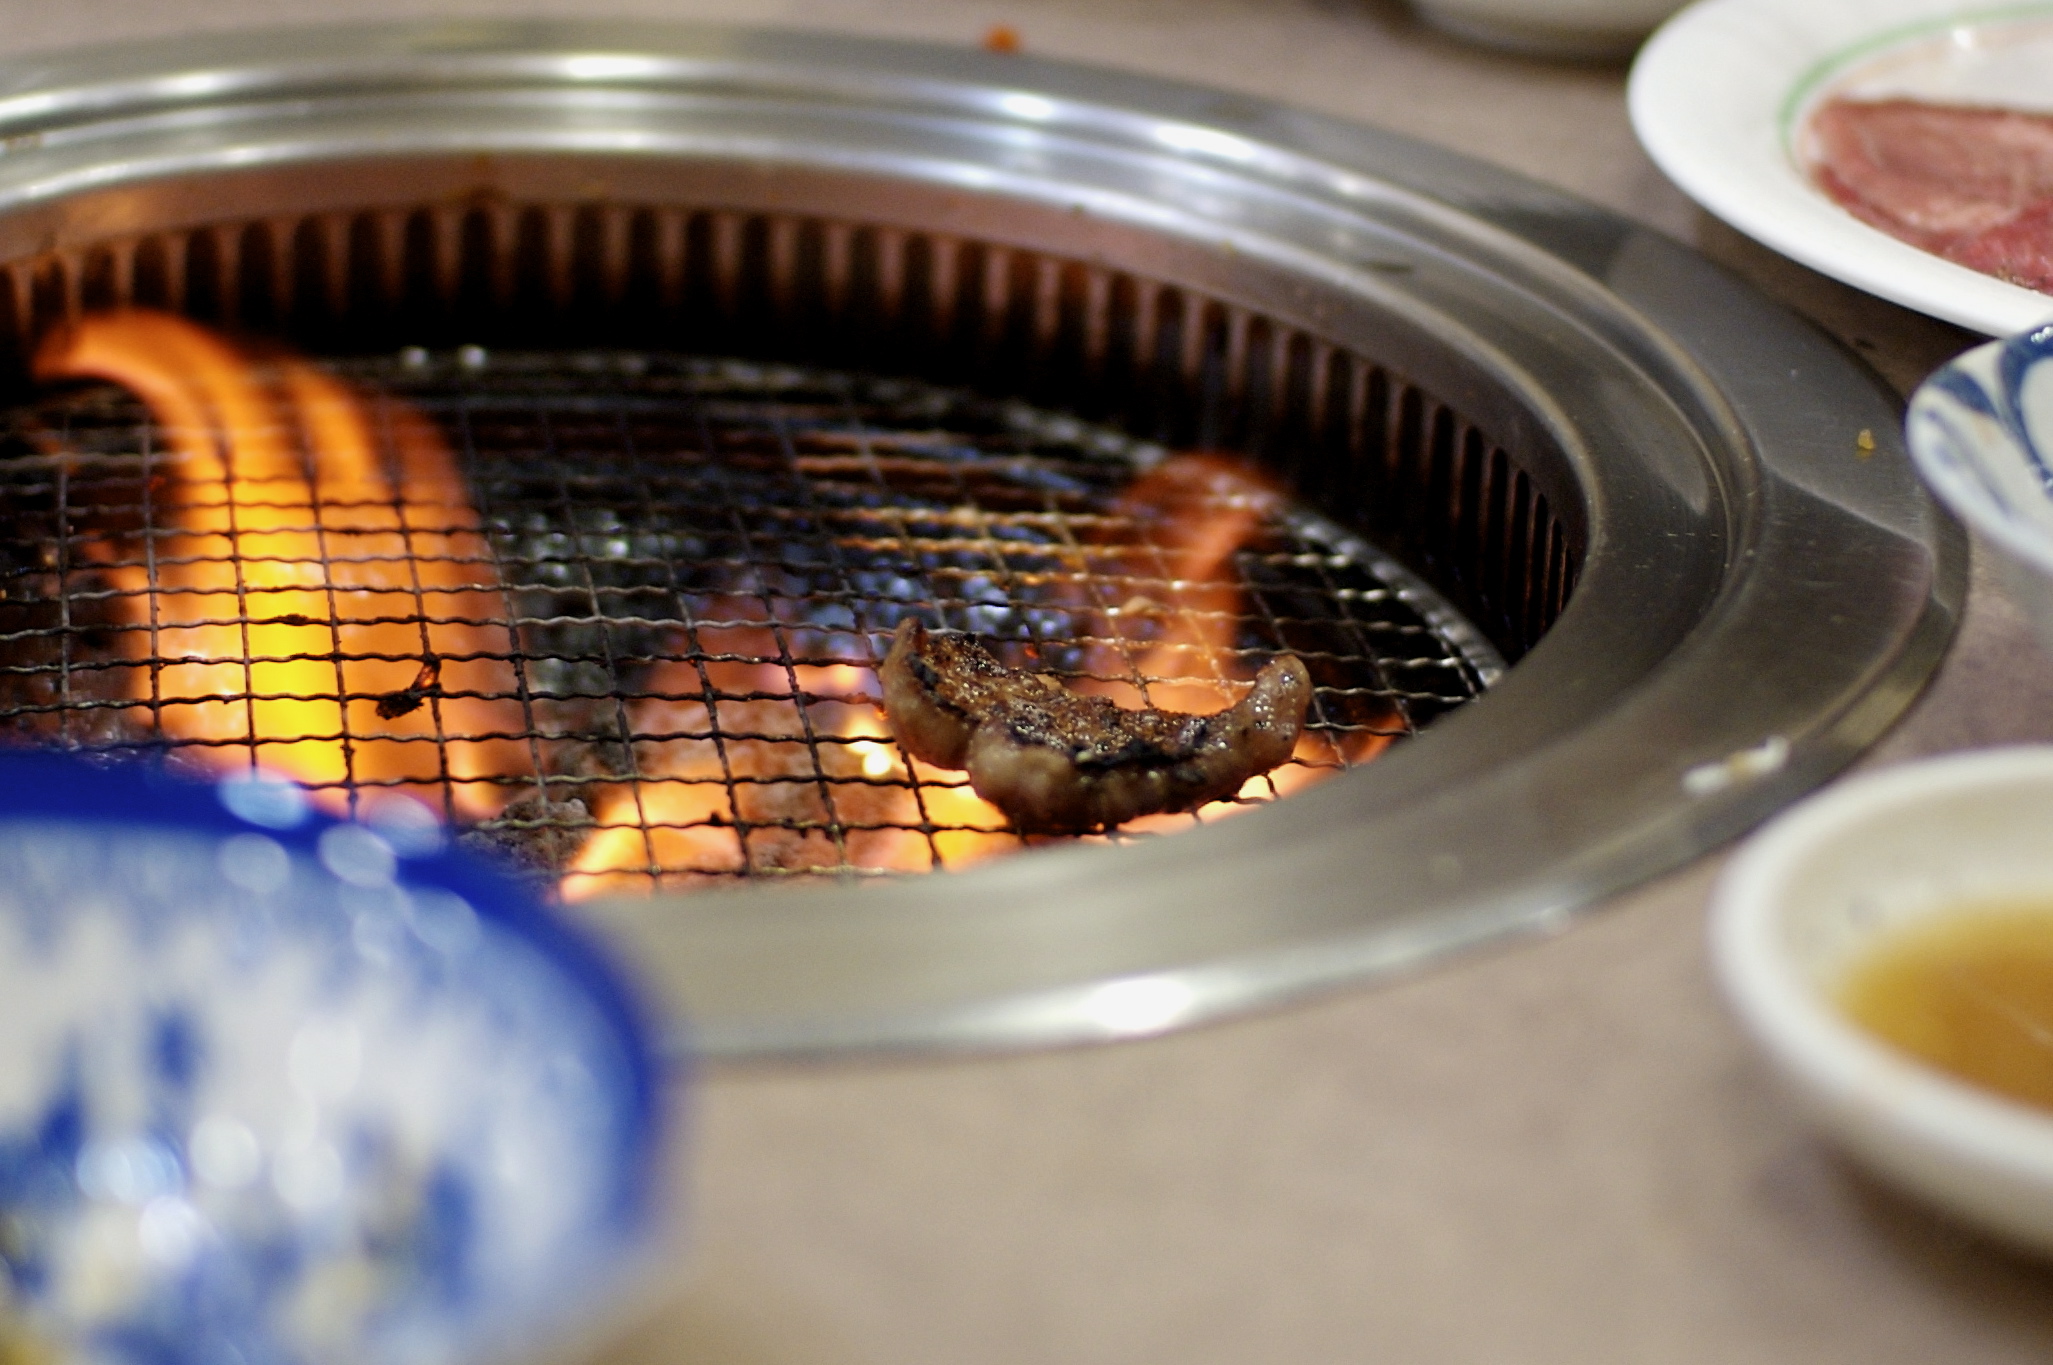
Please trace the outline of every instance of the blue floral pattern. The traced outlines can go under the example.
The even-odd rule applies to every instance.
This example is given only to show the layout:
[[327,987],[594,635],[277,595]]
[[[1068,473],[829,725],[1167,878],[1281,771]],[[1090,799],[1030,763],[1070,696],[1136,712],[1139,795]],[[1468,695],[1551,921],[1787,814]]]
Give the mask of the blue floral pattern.
[[1913,397],[1905,426],[1911,451],[1927,483],[1952,510],[1999,541],[2010,553],[2053,573],[2053,460],[2048,459],[2048,440],[2053,434],[2053,329],[2050,325],[1969,351],[1929,377]]
[[566,1321],[618,1277],[648,1225],[656,1107],[651,1059],[625,996],[587,945],[510,888],[438,855],[409,859],[373,829],[274,811],[235,795],[259,820],[211,808],[198,816],[136,821],[138,778],[55,770],[80,798],[74,818],[19,811],[0,807],[0,1349],[113,1365],[419,1365],[511,1355]]

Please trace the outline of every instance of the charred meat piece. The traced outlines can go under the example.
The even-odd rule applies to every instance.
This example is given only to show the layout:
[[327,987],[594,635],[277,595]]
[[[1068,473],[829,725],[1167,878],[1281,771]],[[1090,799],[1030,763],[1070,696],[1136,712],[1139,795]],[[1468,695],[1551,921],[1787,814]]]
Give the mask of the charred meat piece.
[[1260,670],[1251,692],[1236,705],[1212,715],[1124,709],[1105,698],[1075,693],[1040,675],[1007,668],[969,636],[932,634],[916,620],[902,622],[879,674],[887,713],[899,742],[914,756],[937,766],[967,770],[973,789],[1024,829],[1073,831],[1112,826],[1145,814],[1189,809],[1234,794],[1247,779],[1279,765],[1292,754],[1313,689],[1309,673],[1296,657],[1280,656]]

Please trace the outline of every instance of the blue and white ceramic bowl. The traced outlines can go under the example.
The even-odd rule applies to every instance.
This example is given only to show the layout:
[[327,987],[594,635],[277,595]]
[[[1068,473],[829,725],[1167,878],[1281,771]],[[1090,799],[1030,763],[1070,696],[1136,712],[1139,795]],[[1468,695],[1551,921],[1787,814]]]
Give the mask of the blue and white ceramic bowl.
[[2027,611],[2047,648],[2053,651],[2053,324],[1970,350],[1930,376],[1913,395],[1907,418],[1907,439],[1914,460],[1930,488],[1956,514],[1978,531],[1995,551],[2015,598]]
[[316,817],[292,785],[259,779],[201,788],[134,769],[86,769],[52,756],[0,760],[0,1359],[127,1365],[433,1365],[519,1357],[579,1326],[629,1278],[652,1225],[658,1110],[650,1049],[632,1001],[595,949],[494,873],[441,851],[440,829],[420,806],[390,802],[363,825]]

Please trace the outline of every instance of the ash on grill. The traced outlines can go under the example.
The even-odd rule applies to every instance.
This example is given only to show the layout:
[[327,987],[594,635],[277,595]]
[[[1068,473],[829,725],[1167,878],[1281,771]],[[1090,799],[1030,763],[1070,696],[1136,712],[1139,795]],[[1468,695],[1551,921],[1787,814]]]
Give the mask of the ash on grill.
[[[315,792],[338,808],[403,789],[455,818],[460,806],[495,810],[465,836],[509,853],[575,895],[770,876],[863,875],[959,864],[1032,841],[971,795],[963,778],[908,759],[876,717],[874,668],[901,618],[981,635],[1004,661],[1140,704],[1216,710],[1280,650],[1302,658],[1316,683],[1305,739],[1292,761],[1235,798],[1258,802],[1360,761],[1480,692],[1501,666],[1487,645],[1424,585],[1354,536],[1280,498],[1251,505],[1227,483],[1169,479],[1174,497],[1149,505],[1134,494],[1182,457],[1055,414],[918,383],[688,357],[630,354],[490,356],[470,349],[331,366],[375,402],[397,397],[431,419],[455,452],[488,544],[502,617],[475,623],[509,640],[495,716],[518,705],[519,729],[465,734],[438,658],[424,646],[411,685],[373,697],[385,717],[434,708],[433,745],[472,741],[526,756],[460,800],[446,760],[436,782],[350,775]],[[167,725],[154,680],[180,661],[151,655],[167,544],[166,459],[142,407],[104,385],[45,400],[10,415],[0,474],[0,724],[14,739],[111,755],[159,752],[211,768],[262,763],[288,735],[199,741]],[[1194,526],[1234,524],[1211,584],[1187,579]],[[1206,812],[1140,821],[1102,837],[1133,838],[1209,818]]]

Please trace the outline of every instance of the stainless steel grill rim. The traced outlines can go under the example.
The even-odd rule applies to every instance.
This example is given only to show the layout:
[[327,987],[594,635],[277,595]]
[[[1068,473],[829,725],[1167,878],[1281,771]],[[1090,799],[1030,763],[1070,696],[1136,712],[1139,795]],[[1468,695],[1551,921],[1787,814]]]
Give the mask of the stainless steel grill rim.
[[[1257,102],[1054,63],[799,35],[600,25],[425,26],[264,35],[64,57],[0,72],[0,257],[16,260],[137,229],[215,218],[226,168],[252,166],[239,183],[323,213],[359,202],[369,157],[403,180],[440,157],[490,165],[496,183],[527,202],[574,203],[581,183],[604,180],[602,199],[655,204],[686,173],[696,202],[956,234],[1061,261],[1103,260],[1387,365],[1513,452],[1580,552],[1574,594],[1559,620],[1488,697],[1372,767],[1238,820],[1133,849],[1066,851],[907,884],[891,893],[616,903],[595,910],[697,1017],[701,1043],[720,1055],[1042,1042],[1140,1033],[1418,962],[1461,942],[1557,923],[1564,912],[1725,838],[1842,765],[1906,706],[1942,649],[1961,599],[1964,557],[1958,531],[1924,499],[1894,443],[1894,404],[1869,375],[1814,333],[1668,241],[1530,183],[1388,135]],[[1853,455],[1861,431],[1883,439],[1872,460]]]

